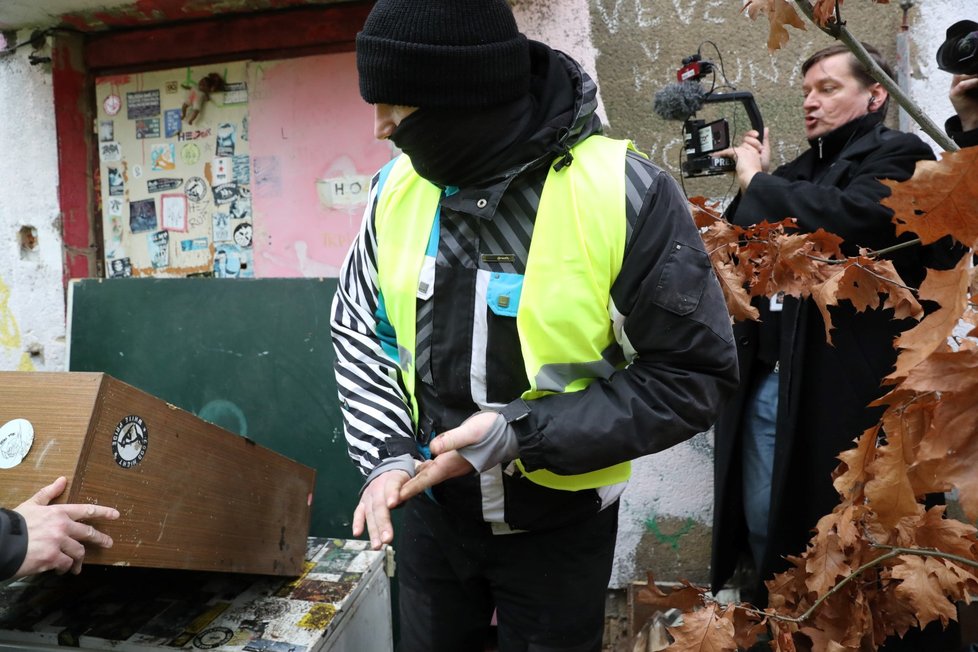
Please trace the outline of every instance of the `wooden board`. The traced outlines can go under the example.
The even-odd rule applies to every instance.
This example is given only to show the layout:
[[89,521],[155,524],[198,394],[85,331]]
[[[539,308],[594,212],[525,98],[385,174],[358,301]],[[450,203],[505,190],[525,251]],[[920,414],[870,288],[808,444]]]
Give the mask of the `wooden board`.
[[[54,373],[0,372],[0,426],[13,422],[20,426],[5,441],[5,468],[0,470],[0,504],[15,506],[61,474],[69,478],[69,488],[59,502],[89,502],[116,507],[122,515],[118,521],[97,524],[115,540],[112,549],[89,549],[85,563],[196,570],[209,570],[280,575],[300,574],[308,531],[315,471],[105,374],[73,372]],[[23,432],[33,430],[33,441],[26,450]],[[25,454],[15,460],[18,435]]]
[[87,279],[69,285],[69,370],[102,371],[317,470],[311,526],[312,536],[348,537],[362,477],[348,458],[333,369],[334,356],[329,331],[329,312],[337,280],[300,278],[250,279],[189,278],[185,279]]

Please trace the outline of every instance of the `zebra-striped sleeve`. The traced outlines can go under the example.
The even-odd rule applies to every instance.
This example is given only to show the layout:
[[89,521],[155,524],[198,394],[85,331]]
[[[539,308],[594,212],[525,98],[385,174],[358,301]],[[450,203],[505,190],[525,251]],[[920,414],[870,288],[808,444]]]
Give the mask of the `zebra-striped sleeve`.
[[335,354],[335,373],[349,455],[365,477],[382,461],[391,456],[387,442],[393,438],[405,438],[413,442],[413,430],[408,397],[401,383],[397,364],[383,350],[379,332],[393,332],[382,311],[377,311],[380,303],[376,266],[376,238],[374,223],[377,199],[377,180],[375,176],[361,228],[341,268],[332,308],[331,331]]

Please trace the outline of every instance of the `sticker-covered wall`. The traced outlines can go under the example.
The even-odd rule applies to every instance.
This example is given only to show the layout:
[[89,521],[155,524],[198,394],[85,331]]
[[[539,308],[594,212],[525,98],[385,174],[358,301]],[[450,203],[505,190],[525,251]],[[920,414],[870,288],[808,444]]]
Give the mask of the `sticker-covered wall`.
[[372,137],[372,110],[360,100],[353,52],[269,61],[245,61],[98,78],[96,84],[101,209],[107,276],[212,276],[226,278],[335,276],[359,226],[371,175],[391,158],[392,147]]
[[[28,60],[29,49],[23,48],[13,53],[0,56],[0,163],[0,370],[59,370],[64,368],[65,341],[64,296],[62,285],[62,253],[61,222],[57,190],[57,155],[51,74],[42,66],[32,66]],[[11,41],[29,37],[29,32],[7,33]]]

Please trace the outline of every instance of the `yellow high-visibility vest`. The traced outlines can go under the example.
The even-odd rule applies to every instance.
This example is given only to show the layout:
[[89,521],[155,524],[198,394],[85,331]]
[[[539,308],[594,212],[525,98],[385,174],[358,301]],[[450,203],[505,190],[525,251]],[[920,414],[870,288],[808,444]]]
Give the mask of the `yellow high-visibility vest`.
[[[621,268],[626,240],[625,183],[624,164],[629,142],[593,135],[571,149],[573,163],[557,172],[551,167],[542,192],[521,288],[507,295],[506,308],[514,313],[530,388],[521,395],[527,401],[552,393],[581,391],[597,378],[606,378],[616,369],[602,355],[615,341],[609,312],[610,290]],[[386,312],[396,335],[398,365],[409,396],[416,428],[420,414],[415,391],[416,310],[421,273],[443,191],[416,174],[407,155],[401,155],[391,166],[382,187],[376,210],[377,260],[379,286]],[[518,459],[516,463],[530,480],[547,487],[571,491],[611,485],[627,480],[630,474],[629,461],[583,474],[561,475],[544,469],[526,472]]]

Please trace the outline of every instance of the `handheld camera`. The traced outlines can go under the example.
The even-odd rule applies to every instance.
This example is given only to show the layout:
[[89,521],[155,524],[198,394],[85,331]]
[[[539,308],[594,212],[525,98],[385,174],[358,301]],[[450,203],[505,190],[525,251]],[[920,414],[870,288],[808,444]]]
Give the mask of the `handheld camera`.
[[730,158],[713,156],[713,153],[730,147],[730,136],[729,123],[725,117],[708,122],[694,117],[703,104],[714,104],[736,102],[743,104],[752,128],[763,136],[763,119],[751,92],[733,90],[725,92],[704,89],[700,82],[707,74],[715,74],[717,67],[710,61],[704,60],[699,53],[684,58],[681,66],[677,71],[677,83],[665,87],[656,94],[654,107],[657,114],[666,119],[683,121],[683,134],[685,159],[681,166],[683,176],[687,178],[718,175],[734,171],[737,164]]

